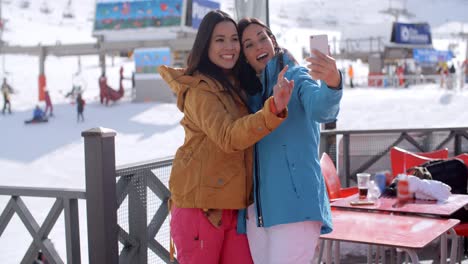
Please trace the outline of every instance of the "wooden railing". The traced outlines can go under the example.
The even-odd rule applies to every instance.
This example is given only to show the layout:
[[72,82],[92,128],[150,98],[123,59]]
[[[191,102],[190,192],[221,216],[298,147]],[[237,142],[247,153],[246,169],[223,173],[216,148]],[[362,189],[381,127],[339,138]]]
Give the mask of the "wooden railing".
[[321,144],[320,149],[321,153],[326,152],[333,157],[338,169],[341,180],[346,183],[346,186],[350,186],[351,181],[355,182],[357,172],[367,171],[372,173],[381,170],[390,170],[390,165],[389,152],[392,147],[399,146],[410,151],[425,152],[447,147],[451,156],[457,155],[463,152],[468,152],[468,127],[455,127],[453,128],[433,128],[411,129],[391,129],[369,130],[330,130],[321,132]]
[[[0,195],[11,197],[0,217],[0,237],[15,213],[19,216],[25,227],[34,238],[21,263],[30,264],[39,250],[43,251],[50,263],[63,263],[50,241],[48,236],[61,212],[65,213],[67,257],[66,263],[81,263],[78,212],[78,199],[86,199],[88,235],[88,253],[89,263],[166,263],[170,263],[168,250],[169,246],[168,209],[167,204],[170,194],[167,187],[172,163],[172,157],[115,167],[115,132],[109,129],[95,128],[82,133],[85,145],[86,192],[79,190],[14,187],[0,186]],[[342,181],[348,186],[354,181],[356,173],[362,171],[375,172],[389,167],[389,151],[394,146],[399,146],[411,151],[429,151],[441,148],[448,148],[450,155],[456,155],[468,151],[468,127],[450,128],[400,129],[364,130],[330,130],[321,132],[320,152],[326,151],[335,161]],[[38,224],[22,200],[24,196],[56,198],[55,202],[42,225]]]
[[[48,188],[10,187],[4,186],[0,186],[0,196],[11,196],[0,216],[0,236],[1,236],[15,213],[21,220],[33,239],[33,240],[20,263],[28,264],[33,263],[39,251],[43,253],[47,259],[52,264],[58,264],[62,263],[77,264],[81,263],[80,248],[79,223],[78,206],[78,199],[85,199],[85,192],[81,190],[66,189]],[[51,208],[41,226],[39,225],[24,202],[22,197],[42,197],[55,198],[55,202]],[[62,212],[64,212],[67,259],[65,263],[60,257],[48,236]]]

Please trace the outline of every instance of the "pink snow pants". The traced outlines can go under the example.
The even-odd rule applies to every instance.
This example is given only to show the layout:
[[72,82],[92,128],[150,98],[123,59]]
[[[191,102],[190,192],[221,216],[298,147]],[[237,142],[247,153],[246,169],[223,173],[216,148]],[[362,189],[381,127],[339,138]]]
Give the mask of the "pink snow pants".
[[237,210],[223,210],[222,217],[222,224],[218,228],[212,225],[201,209],[191,208],[177,208],[174,204],[172,207],[170,225],[172,238],[176,247],[177,253],[177,259],[180,264],[253,264],[246,235],[237,233]]

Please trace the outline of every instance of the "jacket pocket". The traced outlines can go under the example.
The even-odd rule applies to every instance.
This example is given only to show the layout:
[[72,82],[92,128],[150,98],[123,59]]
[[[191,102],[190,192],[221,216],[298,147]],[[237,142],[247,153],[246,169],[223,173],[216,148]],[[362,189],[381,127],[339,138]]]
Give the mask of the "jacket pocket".
[[299,199],[300,197],[300,195],[297,187],[298,182],[295,181],[296,170],[296,166],[295,161],[291,156],[291,154],[289,154],[287,145],[282,145],[283,147],[283,151],[285,159],[287,164],[288,170],[288,175],[290,180],[291,186],[294,192]]
[[245,171],[246,169],[244,159],[244,152],[242,151],[227,153],[218,148],[214,143],[210,142],[208,144],[212,146],[207,149],[205,164],[207,164],[204,168],[204,174],[201,179],[203,187],[216,188],[224,188],[228,184],[236,177],[245,177]]

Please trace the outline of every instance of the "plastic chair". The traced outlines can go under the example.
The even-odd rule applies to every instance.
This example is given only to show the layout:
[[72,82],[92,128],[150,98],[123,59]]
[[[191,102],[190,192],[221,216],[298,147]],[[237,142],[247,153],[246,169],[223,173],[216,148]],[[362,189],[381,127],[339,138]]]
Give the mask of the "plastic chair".
[[[455,233],[459,236],[464,238],[462,241],[460,238],[461,243],[459,244],[463,244],[464,252],[464,253],[468,252],[468,245],[467,241],[468,233],[468,223],[461,223],[454,227]],[[468,166],[468,153],[464,153],[453,157],[463,160],[466,166]],[[461,262],[461,256],[463,253],[461,250],[461,245],[459,245],[458,259],[457,262]]]
[[390,157],[391,161],[392,173],[394,177],[401,173],[404,173],[408,169],[415,166],[425,163],[425,162],[437,159],[448,159],[448,150],[447,148],[434,151],[430,152],[425,152],[413,153],[398,147],[393,147],[390,151]]
[[[322,172],[327,190],[328,195],[330,202],[339,199],[350,196],[359,192],[357,186],[346,188],[341,188],[341,183],[334,164],[328,154],[324,152],[322,155],[320,162]],[[319,252],[318,259],[320,263],[325,245],[325,240],[322,240],[319,247]],[[335,250],[339,250],[339,242],[335,242]]]
[[336,168],[333,162],[327,153],[323,153],[320,162],[322,172],[325,182],[327,190],[328,195],[330,200],[331,201],[342,198],[358,193],[358,189],[356,186],[347,188],[342,188],[340,180],[336,170]]
[[421,156],[429,158],[438,159],[444,159],[448,158],[448,153],[449,155],[448,148],[443,148],[445,149],[441,149],[429,152],[417,152],[414,154]]
[[463,160],[466,166],[468,166],[468,153],[465,153],[458,155],[453,158],[457,158]]

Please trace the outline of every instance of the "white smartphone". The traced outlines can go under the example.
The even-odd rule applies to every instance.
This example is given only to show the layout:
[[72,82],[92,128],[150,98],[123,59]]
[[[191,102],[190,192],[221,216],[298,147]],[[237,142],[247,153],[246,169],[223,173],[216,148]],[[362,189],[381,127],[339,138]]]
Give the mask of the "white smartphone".
[[329,51],[328,42],[328,36],[324,34],[322,35],[314,35],[310,36],[310,47],[311,57],[312,57],[316,56],[312,53],[313,48],[321,52],[326,55],[328,55]]

